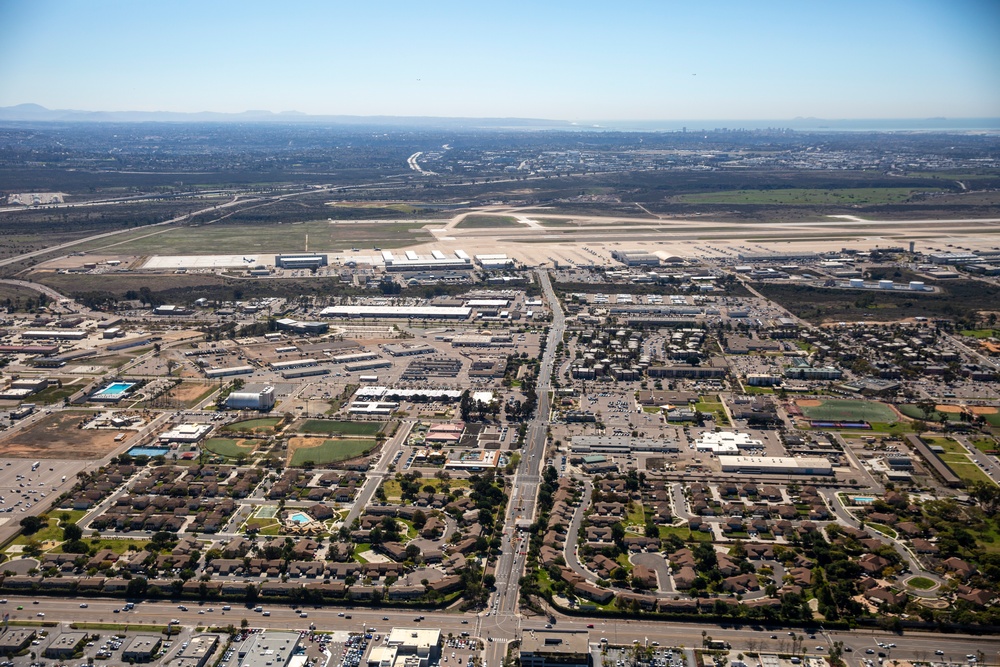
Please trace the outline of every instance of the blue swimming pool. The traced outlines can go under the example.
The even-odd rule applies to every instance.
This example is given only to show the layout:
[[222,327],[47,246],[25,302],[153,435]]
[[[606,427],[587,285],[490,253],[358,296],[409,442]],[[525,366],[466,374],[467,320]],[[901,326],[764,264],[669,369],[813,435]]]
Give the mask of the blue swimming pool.
[[92,400],[109,400],[111,401],[118,400],[125,396],[128,392],[136,384],[129,382],[114,382],[97,392],[92,396]]
[[290,516],[289,519],[291,521],[298,524],[311,522],[309,521],[313,520],[307,515],[302,513],[295,513]]
[[869,504],[873,503],[875,499],[872,497],[854,497],[853,500],[856,504]]
[[145,456],[149,457],[164,456],[170,451],[169,448],[162,448],[138,446],[130,449],[127,453],[131,456]]

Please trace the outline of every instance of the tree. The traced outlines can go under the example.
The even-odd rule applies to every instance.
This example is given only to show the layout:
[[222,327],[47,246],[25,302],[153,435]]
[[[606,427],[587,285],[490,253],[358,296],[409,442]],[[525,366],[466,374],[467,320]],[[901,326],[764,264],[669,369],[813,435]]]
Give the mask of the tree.
[[33,515],[22,518],[19,523],[23,530],[23,535],[31,535],[37,532],[47,525],[47,522],[38,516]]
[[76,523],[67,523],[63,529],[63,539],[70,542],[82,539],[83,533],[82,529]]

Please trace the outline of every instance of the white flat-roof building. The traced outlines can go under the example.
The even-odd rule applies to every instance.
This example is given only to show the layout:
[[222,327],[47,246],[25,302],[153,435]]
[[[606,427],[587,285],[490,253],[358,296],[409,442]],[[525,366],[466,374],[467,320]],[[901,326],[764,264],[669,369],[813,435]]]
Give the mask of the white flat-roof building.
[[833,475],[832,465],[828,459],[817,457],[805,457],[801,458],[785,457],[752,457],[723,455],[718,457],[723,472],[730,472],[752,474],[822,475]]
[[222,368],[214,368],[206,369],[205,372],[206,377],[211,378],[216,378],[230,376],[234,375],[251,374],[255,371],[254,367],[247,365],[241,366]]
[[262,633],[252,635],[240,645],[237,651],[238,667],[286,667],[292,659],[301,637],[298,632],[275,632],[266,630]]
[[191,443],[198,442],[212,430],[211,424],[180,424],[170,430],[165,432],[158,437],[161,442],[172,442]]
[[741,449],[759,449],[764,447],[761,440],[751,438],[748,433],[738,432],[706,432],[695,442],[696,450],[700,452],[711,452],[717,454],[736,454]]
[[471,308],[463,306],[392,306],[353,305],[349,306],[335,306],[326,308],[320,312],[321,317],[336,318],[406,319],[468,319],[472,312]]

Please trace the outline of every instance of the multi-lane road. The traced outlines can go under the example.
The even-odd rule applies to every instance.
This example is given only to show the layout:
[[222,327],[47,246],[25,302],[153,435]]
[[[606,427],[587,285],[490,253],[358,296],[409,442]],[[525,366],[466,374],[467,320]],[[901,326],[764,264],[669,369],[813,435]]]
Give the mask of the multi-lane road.
[[[272,629],[307,629],[311,623],[320,631],[354,631],[373,627],[382,632],[391,627],[417,627],[440,628],[443,634],[474,633],[476,616],[449,611],[421,612],[384,609],[303,606],[309,617],[303,619],[291,605],[261,603],[270,614],[266,617],[234,602],[230,611],[222,612],[222,602],[202,604],[183,602],[188,611],[180,611],[178,602],[142,602],[132,611],[115,614],[113,610],[122,606],[122,600],[71,598],[41,598],[38,604],[32,604],[33,598],[10,597],[0,608],[0,612],[9,613],[11,620],[39,620],[36,614],[43,613],[46,621],[65,622],[82,620],[128,624],[166,624],[175,618],[184,626],[238,626],[245,617],[251,626]],[[879,651],[878,642],[897,644],[891,651],[891,659],[966,663],[966,655],[982,651],[988,664],[995,664],[1000,648],[1000,638],[957,634],[911,633],[899,635],[881,631],[858,630],[847,632],[830,632],[817,627],[814,638],[807,637],[802,629],[771,626],[722,627],[717,625],[643,620],[626,621],[556,615],[555,628],[569,630],[588,630],[594,643],[606,638],[610,644],[626,645],[634,642],[657,641],[664,646],[696,647],[701,645],[704,632],[714,639],[727,641],[738,651],[788,652],[792,645],[791,631],[802,638],[802,650],[811,655],[826,654],[833,641],[839,641],[851,649],[847,662],[853,667],[869,648]],[[486,626],[479,637],[486,643],[486,666],[500,665],[499,659],[512,635],[505,627]],[[526,627],[540,627],[544,620],[525,622]],[[84,601],[88,606],[85,611],[79,607]],[[418,615],[424,615],[423,621],[415,621]],[[934,655],[940,649],[944,656]]]

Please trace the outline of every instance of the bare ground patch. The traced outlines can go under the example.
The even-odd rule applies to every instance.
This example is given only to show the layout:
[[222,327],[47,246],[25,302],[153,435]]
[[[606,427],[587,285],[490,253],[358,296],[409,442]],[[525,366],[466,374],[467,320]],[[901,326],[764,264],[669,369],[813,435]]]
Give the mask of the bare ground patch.
[[0,443],[0,457],[52,459],[97,459],[114,450],[119,445],[114,440],[118,432],[111,430],[85,430],[78,428],[81,423],[88,420],[93,413],[78,411],[50,414],[25,430]]

